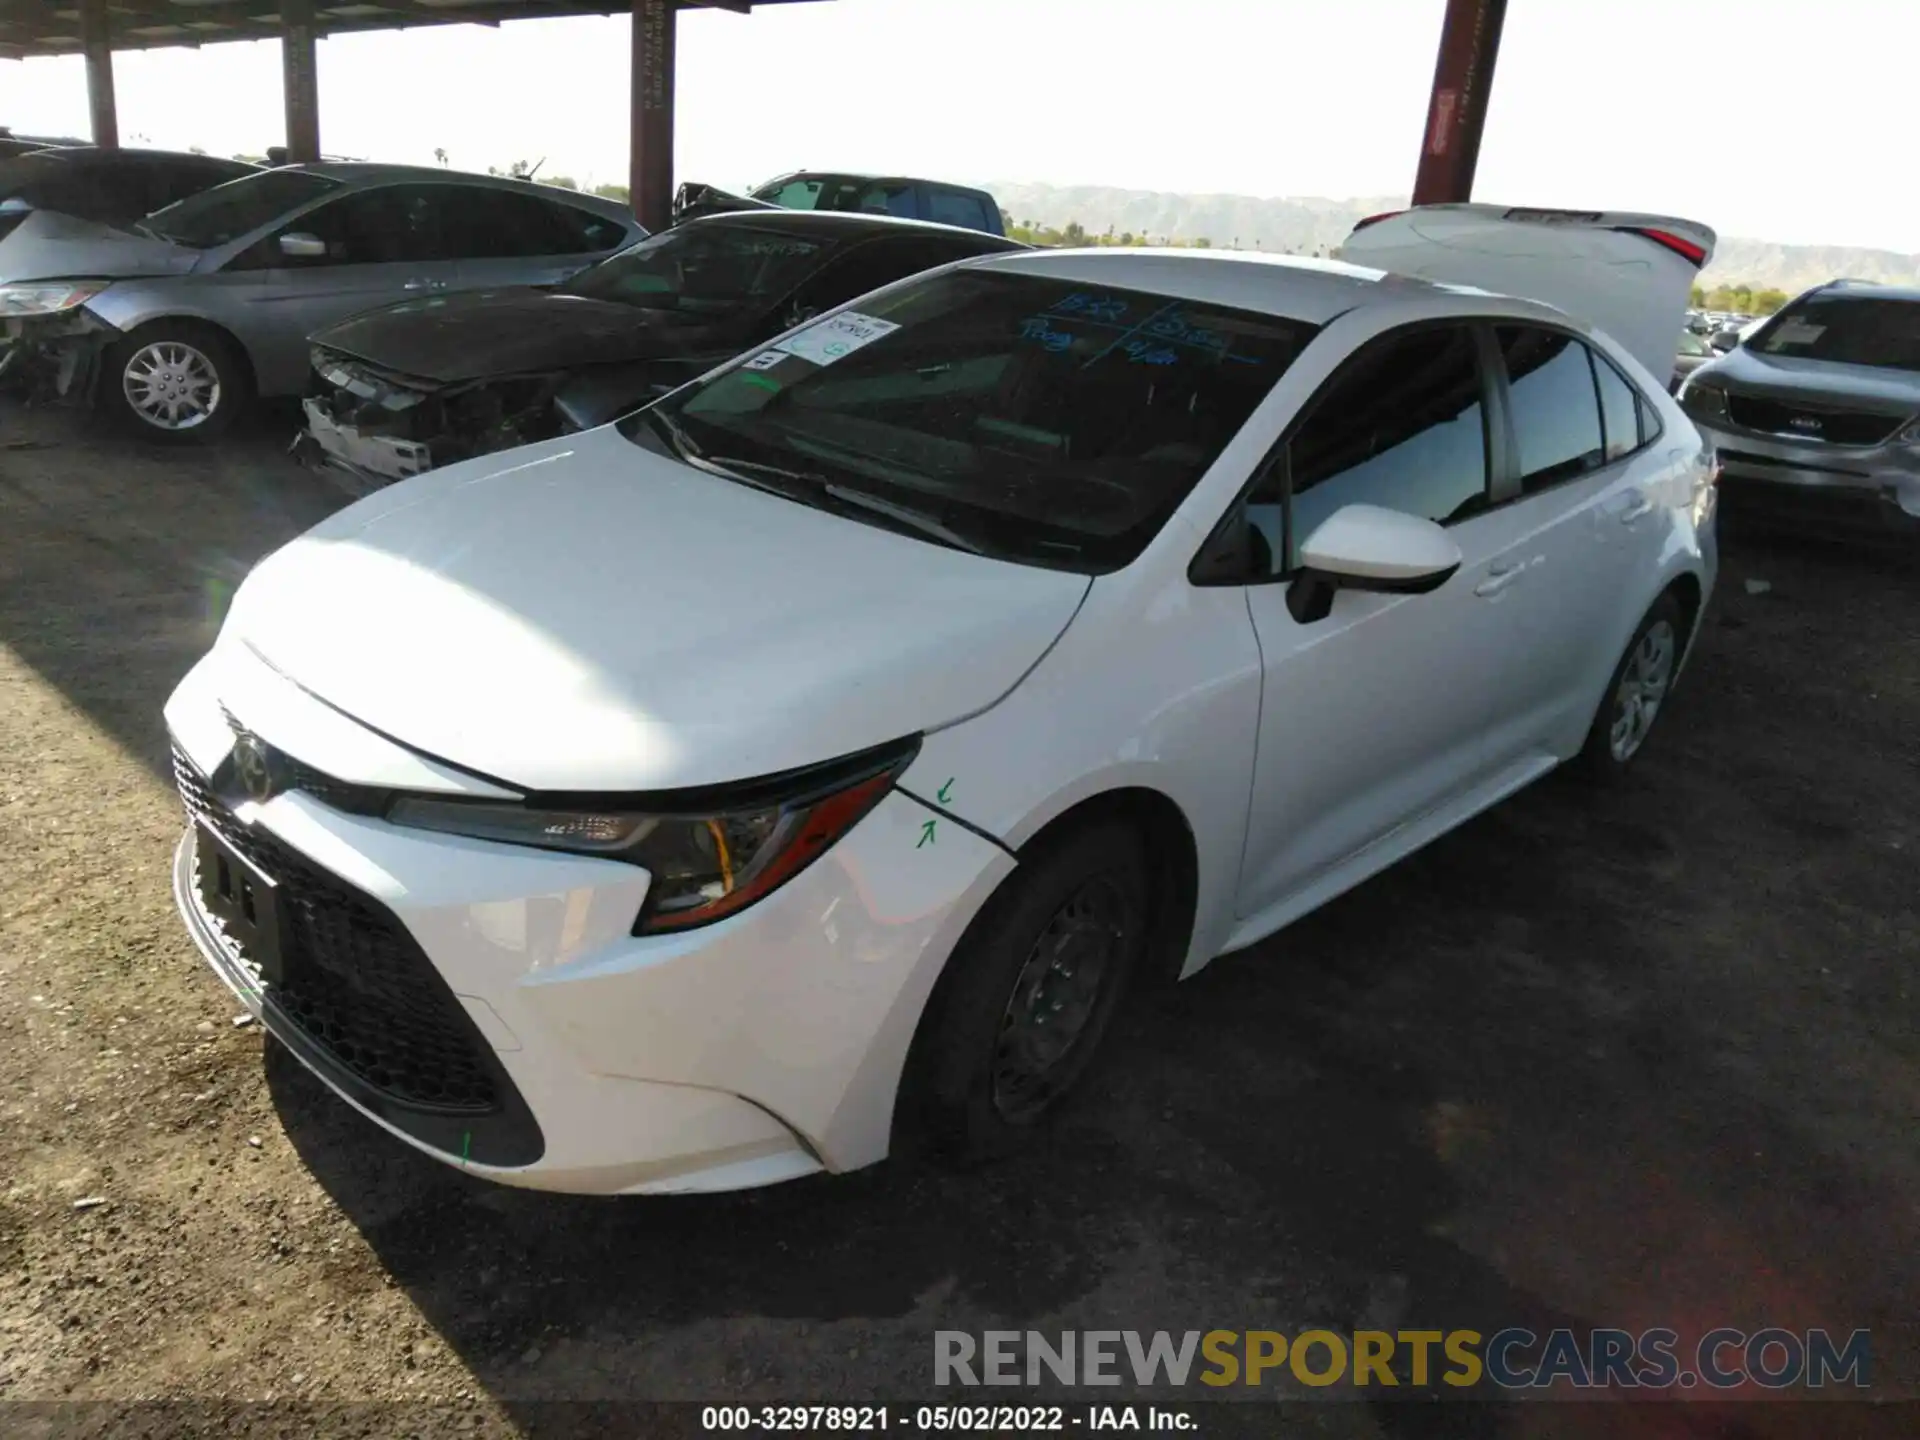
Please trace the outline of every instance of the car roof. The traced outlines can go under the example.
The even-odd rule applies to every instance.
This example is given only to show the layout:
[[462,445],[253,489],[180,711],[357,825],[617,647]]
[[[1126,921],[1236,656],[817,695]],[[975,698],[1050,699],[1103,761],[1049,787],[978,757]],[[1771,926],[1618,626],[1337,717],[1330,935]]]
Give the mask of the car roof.
[[874,173],[829,169],[802,169],[787,172],[755,185],[753,189],[764,189],[772,185],[797,179],[808,178],[837,179],[866,182],[896,181],[905,183],[935,186],[940,188],[977,194],[988,194],[982,187],[962,184],[957,182],[891,173]]
[[917,233],[954,239],[965,238],[979,242],[983,249],[991,251],[1019,251],[1033,248],[1022,242],[977,230],[899,217],[844,211],[794,210],[771,208],[719,212],[682,221],[681,226],[733,225],[800,236],[829,236],[901,234]]
[[[1492,295],[1471,287],[1440,284],[1329,259],[1251,252],[1172,248],[1097,248],[1093,249],[1033,249],[1024,253],[988,256],[974,265],[1151,292],[1320,324],[1361,306],[1423,298]],[[1558,313],[1533,302],[1497,297],[1546,313]]]
[[1904,301],[1920,301],[1920,287],[1906,286],[1859,280],[1836,279],[1816,288],[1813,293],[1855,295],[1871,298]]
[[547,185],[517,177],[488,175],[452,170],[443,167],[355,161],[325,161],[277,167],[278,172],[307,173],[355,187],[408,181],[457,184],[510,190],[577,205],[632,221],[632,212],[623,202],[564,187]]
[[190,161],[202,161],[220,165],[255,170],[265,168],[254,163],[223,156],[208,155],[154,148],[81,146],[54,146],[8,158],[23,159],[31,158],[39,162],[57,162],[63,166],[87,166],[121,158]]

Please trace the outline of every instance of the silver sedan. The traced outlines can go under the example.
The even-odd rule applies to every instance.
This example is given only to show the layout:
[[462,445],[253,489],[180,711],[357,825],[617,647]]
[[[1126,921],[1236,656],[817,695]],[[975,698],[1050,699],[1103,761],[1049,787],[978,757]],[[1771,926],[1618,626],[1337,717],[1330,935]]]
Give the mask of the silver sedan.
[[646,234],[621,203],[560,188],[436,169],[360,163],[329,163],[275,169],[228,183],[151,214],[129,230],[38,211],[0,242],[0,364],[69,400],[95,400],[143,434],[163,439],[205,439],[221,433],[252,397],[300,394],[307,384],[309,333],[367,309],[440,292],[556,282]]

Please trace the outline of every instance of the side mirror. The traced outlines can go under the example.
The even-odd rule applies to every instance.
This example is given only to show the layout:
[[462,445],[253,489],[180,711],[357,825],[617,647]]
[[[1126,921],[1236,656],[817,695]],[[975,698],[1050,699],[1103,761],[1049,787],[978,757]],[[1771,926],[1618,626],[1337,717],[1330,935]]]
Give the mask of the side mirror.
[[781,329],[791,329],[810,320],[819,313],[819,306],[796,299],[786,307],[782,316]]
[[1720,332],[1711,336],[1708,343],[1711,349],[1718,354],[1726,354],[1738,346],[1739,338],[1737,334],[1730,332]]
[[1301,547],[1301,569],[1290,585],[1287,598],[1291,615],[1302,624],[1324,619],[1339,588],[1403,594],[1424,594],[1440,587],[1459,569],[1463,555],[1445,529],[1430,520],[1382,507],[1352,503],[1337,510],[1310,533]]
[[326,243],[317,236],[304,232],[288,232],[279,237],[278,246],[284,256],[299,259],[325,259],[328,253]]

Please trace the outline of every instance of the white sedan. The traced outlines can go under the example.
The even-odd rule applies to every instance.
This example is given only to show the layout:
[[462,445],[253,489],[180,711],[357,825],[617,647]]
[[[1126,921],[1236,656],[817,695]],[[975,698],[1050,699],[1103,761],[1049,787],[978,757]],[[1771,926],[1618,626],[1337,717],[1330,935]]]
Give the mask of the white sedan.
[[1644,357],[1561,309],[1357,265],[1199,252],[1032,252],[961,263],[891,286],[733,362],[615,425],[431,472],[353,504],[263,562],[242,585],[216,644],[165,709],[190,822],[174,867],[177,904],[210,965],[281,1042],[366,1116],[436,1157],[510,1184],[599,1193],[726,1189],[869,1165],[909,1141],[976,1156],[1025,1137],[1083,1075],[1129,986],[1251,944],[1568,760],[1608,777],[1635,760],[1686,657],[1714,581],[1712,457],[1664,389],[1691,268],[1649,298],[1646,263],[1614,264],[1593,247],[1711,248],[1711,233],[1645,217],[1549,219],[1469,208],[1355,232],[1415,269],[1425,218],[1482,235],[1434,247],[1447,264],[1560,244],[1562,291],[1600,312],[1621,275],[1619,326],[1647,334]]

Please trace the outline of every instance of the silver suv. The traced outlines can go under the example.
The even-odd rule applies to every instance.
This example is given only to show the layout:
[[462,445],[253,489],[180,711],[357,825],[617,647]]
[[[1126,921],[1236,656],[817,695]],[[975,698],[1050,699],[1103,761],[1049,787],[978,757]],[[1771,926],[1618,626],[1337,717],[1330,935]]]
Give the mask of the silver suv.
[[1920,532],[1920,290],[1838,280],[1804,293],[1742,340],[1733,351],[1695,370],[1679,391],[1680,404],[1718,451],[1723,467],[1722,493],[1729,511],[1768,512],[1832,529]]

